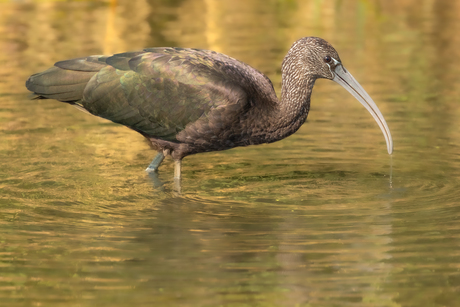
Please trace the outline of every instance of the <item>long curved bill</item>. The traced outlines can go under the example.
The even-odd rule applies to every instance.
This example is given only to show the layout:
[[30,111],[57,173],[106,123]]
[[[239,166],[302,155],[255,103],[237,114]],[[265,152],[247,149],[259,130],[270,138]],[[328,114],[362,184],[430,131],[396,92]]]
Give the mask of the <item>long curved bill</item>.
[[334,76],[333,81],[337,82],[342,86],[349,92],[368,110],[375,120],[379,126],[383,133],[386,141],[388,153],[392,155],[393,149],[393,143],[390,131],[386,122],[382,114],[372,99],[362,87],[349,72],[345,70],[342,64],[338,64],[334,71]]

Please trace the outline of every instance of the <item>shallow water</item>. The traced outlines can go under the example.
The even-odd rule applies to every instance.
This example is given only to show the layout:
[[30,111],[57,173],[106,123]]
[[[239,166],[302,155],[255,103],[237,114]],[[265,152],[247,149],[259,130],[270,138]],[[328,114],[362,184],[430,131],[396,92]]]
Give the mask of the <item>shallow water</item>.
[[[454,63],[459,56],[460,1],[266,1],[259,0],[231,1],[199,0],[155,1],[81,2],[0,2],[0,302],[6,306],[417,306],[460,306],[460,271],[460,124],[460,67]],[[58,101],[28,101],[24,82],[30,74],[41,71],[59,60],[93,54],[120,52],[154,46],[175,46],[205,48],[220,51],[247,62],[267,74],[280,92],[280,63],[293,41],[302,36],[322,36],[334,45],[349,70],[374,99],[388,122],[396,146],[393,156],[388,156],[382,133],[368,112],[341,87],[325,79],[316,82],[308,121],[295,135],[276,143],[191,156],[183,160],[182,195],[174,191],[172,162],[166,160],[154,181],[142,171],[155,155],[141,136],[124,127],[88,115]]]

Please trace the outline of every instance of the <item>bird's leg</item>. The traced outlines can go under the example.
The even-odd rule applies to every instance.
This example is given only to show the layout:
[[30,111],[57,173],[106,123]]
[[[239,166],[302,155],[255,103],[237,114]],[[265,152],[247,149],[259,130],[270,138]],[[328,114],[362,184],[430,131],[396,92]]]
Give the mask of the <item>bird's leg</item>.
[[181,194],[181,160],[174,160],[174,187],[175,191],[179,194]]
[[176,179],[180,179],[181,177],[181,160],[175,160],[174,163],[175,161],[174,170],[174,178]]
[[145,171],[148,172],[152,172],[157,171],[159,167],[163,160],[164,160],[165,156],[163,152],[159,152],[155,157],[151,163],[150,164]]
[[158,172],[152,171],[151,171],[147,173],[150,180],[153,185],[154,188],[157,189],[164,190],[163,183],[159,178],[158,176]]

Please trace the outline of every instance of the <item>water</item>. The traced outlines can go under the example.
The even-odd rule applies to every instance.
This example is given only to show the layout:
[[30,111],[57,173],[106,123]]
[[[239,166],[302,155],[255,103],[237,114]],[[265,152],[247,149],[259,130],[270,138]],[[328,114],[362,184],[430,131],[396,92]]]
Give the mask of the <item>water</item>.
[[[218,1],[149,1],[105,2],[3,1],[0,9],[0,305],[15,306],[460,306],[460,265],[460,183],[459,66],[455,64],[459,55],[460,1]],[[183,162],[182,195],[174,192],[172,161],[165,161],[155,183],[143,171],[154,155],[142,137],[128,129],[88,115],[57,101],[29,101],[23,84],[29,75],[47,68],[58,60],[92,54],[119,52],[153,46],[176,46],[206,48],[223,52],[255,66],[269,76],[280,93],[280,62],[294,40],[307,35],[321,36],[334,44],[347,68],[373,97],[388,122],[396,146],[392,159],[388,156],[382,133],[368,112],[341,87],[324,79],[316,83],[308,122],[294,135],[277,143],[187,157]]]

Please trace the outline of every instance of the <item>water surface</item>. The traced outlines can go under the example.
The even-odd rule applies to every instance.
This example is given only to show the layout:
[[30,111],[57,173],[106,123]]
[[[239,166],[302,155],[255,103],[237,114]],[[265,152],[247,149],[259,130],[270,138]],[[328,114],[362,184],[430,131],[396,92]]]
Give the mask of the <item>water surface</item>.
[[[1,1],[0,7],[0,298],[5,306],[456,306],[460,305],[460,207],[460,103],[460,67],[454,63],[460,55],[459,28],[460,1],[286,1],[142,0],[110,2]],[[321,36],[334,45],[346,67],[372,96],[388,122],[396,146],[392,158],[388,155],[382,133],[368,112],[341,87],[325,79],[316,82],[308,121],[295,135],[276,143],[192,156],[183,159],[182,195],[174,192],[172,161],[165,161],[155,182],[143,171],[155,154],[141,136],[124,127],[88,115],[58,101],[29,101],[23,84],[29,75],[47,68],[56,61],[79,56],[119,52],[155,46],[174,46],[213,49],[243,60],[267,74],[280,94],[280,63],[293,41],[303,36]]]

